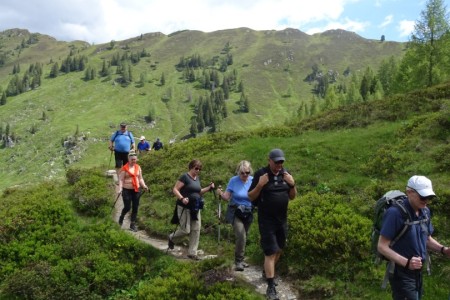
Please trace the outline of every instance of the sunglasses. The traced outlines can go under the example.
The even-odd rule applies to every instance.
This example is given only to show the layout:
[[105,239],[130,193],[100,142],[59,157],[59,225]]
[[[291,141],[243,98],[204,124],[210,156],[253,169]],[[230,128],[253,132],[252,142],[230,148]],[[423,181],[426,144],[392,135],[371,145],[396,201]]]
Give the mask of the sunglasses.
[[420,200],[423,201],[431,201],[433,198],[433,196],[431,196],[423,197],[419,195],[420,196]]
[[246,172],[240,172],[240,175],[248,175],[251,173],[248,171]]
[[284,163],[284,161],[282,160],[278,161],[274,161],[274,162],[276,165],[280,165]]
[[202,169],[197,167],[193,168],[197,171],[201,171]]
[[421,201],[430,201],[435,197],[433,196],[428,196],[424,197],[420,195],[417,191],[418,190],[413,189],[417,194],[419,197]]

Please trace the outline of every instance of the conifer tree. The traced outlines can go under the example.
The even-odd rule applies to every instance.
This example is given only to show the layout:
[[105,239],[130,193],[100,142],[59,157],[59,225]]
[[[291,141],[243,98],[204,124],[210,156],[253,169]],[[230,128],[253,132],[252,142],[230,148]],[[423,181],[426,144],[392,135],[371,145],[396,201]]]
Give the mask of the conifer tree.
[[6,93],[4,92],[2,92],[2,95],[0,99],[0,105],[5,105],[7,101]]

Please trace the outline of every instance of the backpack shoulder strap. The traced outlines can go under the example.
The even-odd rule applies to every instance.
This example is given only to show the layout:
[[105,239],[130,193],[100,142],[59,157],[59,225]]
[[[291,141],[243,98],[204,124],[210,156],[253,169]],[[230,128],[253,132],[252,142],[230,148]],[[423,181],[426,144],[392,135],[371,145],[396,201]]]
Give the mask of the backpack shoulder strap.
[[119,131],[118,129],[115,133],[114,137],[112,141],[113,143],[117,137],[119,133]]
[[397,207],[401,213],[404,221],[404,225],[403,227],[390,243],[390,247],[391,247],[404,235],[408,228],[410,226],[414,223],[410,221],[412,220],[412,219],[409,213],[404,205],[403,200],[402,198],[398,199],[393,199],[393,206]]

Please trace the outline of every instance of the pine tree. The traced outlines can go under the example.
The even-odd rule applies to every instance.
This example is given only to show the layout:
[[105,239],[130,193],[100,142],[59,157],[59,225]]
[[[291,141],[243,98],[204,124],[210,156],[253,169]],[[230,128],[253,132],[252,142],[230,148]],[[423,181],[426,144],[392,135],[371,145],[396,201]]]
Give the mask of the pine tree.
[[[426,7],[421,13],[419,20],[415,22],[414,30],[409,43],[407,52],[402,61],[405,66],[401,68],[406,71],[408,66],[412,72],[403,74],[414,88],[428,87],[448,79],[449,75],[448,71],[450,64],[448,57],[450,54],[450,37],[449,32],[450,30],[449,17],[443,0],[427,0]],[[397,82],[397,87],[401,90],[405,91],[401,86],[402,82]]]
[[3,92],[1,97],[0,100],[0,105],[5,105],[7,101],[6,92]]

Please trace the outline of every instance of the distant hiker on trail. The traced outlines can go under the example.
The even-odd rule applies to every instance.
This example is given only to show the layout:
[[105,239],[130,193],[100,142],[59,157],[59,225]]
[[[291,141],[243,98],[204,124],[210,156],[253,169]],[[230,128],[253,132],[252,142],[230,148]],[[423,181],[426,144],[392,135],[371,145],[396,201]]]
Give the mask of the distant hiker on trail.
[[260,243],[265,256],[264,265],[264,271],[268,286],[266,292],[267,298],[273,300],[279,299],[275,287],[274,276],[275,278],[275,266],[279,259],[286,242],[287,236],[287,213],[289,200],[295,199],[297,192],[294,179],[290,173],[282,167],[285,160],[285,155],[281,149],[274,149],[269,152],[268,166],[260,169],[255,173],[252,183],[249,189],[248,196],[258,208],[258,222],[261,239]]
[[151,150],[150,144],[146,141],[145,136],[141,136],[140,139],[140,141],[137,146],[138,148],[138,152],[141,153],[145,153]]
[[157,151],[163,148],[163,144],[158,137],[155,142],[153,144],[153,149]]
[[226,217],[227,223],[232,224],[236,239],[235,250],[235,271],[243,271],[245,267],[248,267],[248,264],[244,262],[245,248],[247,240],[247,234],[253,219],[253,211],[252,204],[248,196],[248,191],[252,182],[253,176],[249,175],[253,173],[250,162],[243,160],[238,165],[236,171],[237,175],[232,177],[229,181],[225,192],[222,191],[221,187],[218,188],[218,193],[220,198],[229,202]]
[[129,162],[123,166],[119,174],[119,191],[122,195],[123,202],[124,206],[118,221],[119,225],[122,226],[125,215],[132,209],[130,220],[130,230],[137,231],[136,223],[139,204],[139,202],[142,191],[140,191],[141,188],[148,192],[148,188],[144,181],[142,174],[142,170],[137,163],[137,158],[136,153],[130,151],[129,158]]
[[388,208],[383,218],[378,245],[378,251],[392,263],[394,268],[393,274],[389,279],[392,290],[392,299],[421,299],[423,291],[422,268],[427,259],[427,249],[440,253],[450,258],[450,248],[444,246],[432,237],[433,230],[430,211],[427,205],[435,196],[432,186],[432,182],[426,176],[420,176],[414,175],[407,181],[406,192],[407,197],[404,201],[404,205],[407,209],[412,222],[405,233],[391,247],[391,242],[402,228],[404,227],[405,221],[399,208],[395,206]]
[[204,201],[202,197],[203,194],[214,189],[214,183],[212,182],[206,187],[202,189],[200,181],[199,174],[202,168],[202,163],[198,160],[192,160],[188,166],[188,171],[180,176],[173,188],[173,192],[177,199],[176,202],[176,216],[178,219],[179,225],[175,231],[169,235],[168,248],[173,249],[175,243],[183,237],[189,234],[189,241],[188,258],[195,260],[201,259],[197,255],[197,251],[199,243],[201,224],[201,209],[203,209]]
[[128,155],[130,150],[134,150],[134,146],[135,146],[133,134],[127,130],[127,126],[124,122],[120,124],[120,129],[113,133],[110,139],[109,143],[109,147],[110,151],[114,151],[115,159],[115,163],[116,171],[119,171],[120,168],[128,162]]

